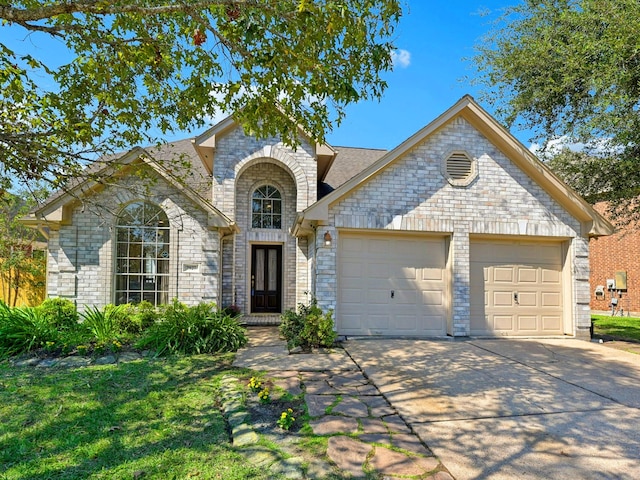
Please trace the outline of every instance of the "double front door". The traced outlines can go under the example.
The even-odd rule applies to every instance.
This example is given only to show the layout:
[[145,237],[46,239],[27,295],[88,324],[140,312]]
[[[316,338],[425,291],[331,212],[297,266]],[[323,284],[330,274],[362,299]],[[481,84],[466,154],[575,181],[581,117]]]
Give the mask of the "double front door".
[[282,245],[253,245],[251,255],[251,313],[281,313],[282,297]]

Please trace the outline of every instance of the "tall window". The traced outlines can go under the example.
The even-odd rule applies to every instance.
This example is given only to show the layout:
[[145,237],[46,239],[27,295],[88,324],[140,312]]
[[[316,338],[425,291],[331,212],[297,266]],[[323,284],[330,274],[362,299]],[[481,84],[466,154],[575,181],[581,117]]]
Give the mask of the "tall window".
[[282,229],[282,198],[279,190],[271,185],[265,185],[253,191],[252,200],[252,228]]
[[129,204],[121,214],[118,220],[116,228],[116,293],[115,304],[136,303],[145,300],[157,305],[168,303],[169,267],[169,224],[167,216],[162,209],[155,205],[142,202]]

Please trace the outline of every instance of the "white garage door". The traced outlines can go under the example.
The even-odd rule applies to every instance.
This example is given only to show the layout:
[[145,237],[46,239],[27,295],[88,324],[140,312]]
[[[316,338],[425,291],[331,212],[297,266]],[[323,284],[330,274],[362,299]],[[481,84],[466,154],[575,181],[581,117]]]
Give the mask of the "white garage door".
[[471,242],[471,335],[502,335],[515,336],[538,335],[559,335],[563,333],[562,245],[558,244],[520,244],[493,242]]
[[446,244],[445,239],[419,236],[340,233],[339,239],[337,325],[339,333],[345,335],[390,335],[413,336],[439,336],[446,334],[447,303],[446,256]]

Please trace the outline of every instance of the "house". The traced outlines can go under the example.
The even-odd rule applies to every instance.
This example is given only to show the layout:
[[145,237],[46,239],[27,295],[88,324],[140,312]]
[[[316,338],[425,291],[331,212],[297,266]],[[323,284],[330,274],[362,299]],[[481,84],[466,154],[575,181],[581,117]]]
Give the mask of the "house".
[[[615,307],[616,314],[640,316],[640,233],[637,222],[632,219],[627,219],[624,226],[611,236],[594,238],[590,241],[590,260],[591,310],[597,313],[610,313],[612,309],[611,303],[614,298],[617,303]],[[608,206],[606,202],[600,202],[594,205],[595,210],[606,216]]]
[[[465,96],[439,117],[389,152],[315,144],[301,131],[299,148],[292,150],[276,139],[258,139],[247,136],[230,117],[192,140],[180,142],[153,151],[136,148],[101,170],[100,180],[82,182],[49,200],[23,221],[49,231],[47,295],[69,298],[81,306],[147,300],[157,304],[176,298],[190,304],[208,300],[223,306],[236,305],[250,324],[278,323],[279,314],[314,295],[322,309],[333,309],[338,333],[344,335],[463,336],[523,336],[562,335],[588,337],[589,328],[589,238],[612,234],[612,226],[543,165],[469,96]],[[169,160],[177,154],[193,166],[184,177]],[[89,201],[112,207],[108,213],[93,214]]]

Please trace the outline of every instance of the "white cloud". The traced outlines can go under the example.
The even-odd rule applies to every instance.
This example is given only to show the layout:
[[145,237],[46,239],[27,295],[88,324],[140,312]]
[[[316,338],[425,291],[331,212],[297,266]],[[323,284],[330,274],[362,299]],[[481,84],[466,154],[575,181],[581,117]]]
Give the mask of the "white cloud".
[[391,57],[393,66],[396,67],[406,68],[410,65],[411,61],[411,54],[409,51],[402,49],[398,49],[391,52]]
[[576,141],[568,136],[564,135],[559,137],[548,140],[546,144],[534,143],[530,145],[529,150],[537,156],[541,158],[553,156],[559,153],[564,149],[568,149],[573,152],[583,152],[595,156],[603,156],[612,154],[612,147],[610,143],[610,139],[598,139],[591,143]]

